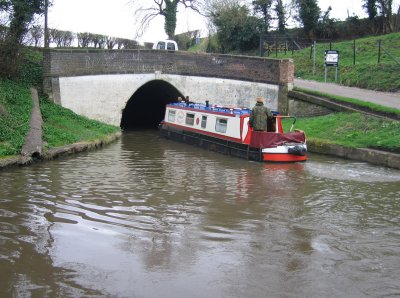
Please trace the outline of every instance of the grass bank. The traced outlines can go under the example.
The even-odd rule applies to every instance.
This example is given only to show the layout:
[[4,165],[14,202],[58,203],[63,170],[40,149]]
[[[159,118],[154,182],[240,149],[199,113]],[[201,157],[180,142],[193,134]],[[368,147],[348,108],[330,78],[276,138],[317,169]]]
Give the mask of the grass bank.
[[25,137],[29,129],[29,124],[32,107],[32,101],[29,86],[23,83],[19,83],[11,81],[0,81],[0,157],[18,155],[20,152],[24,143]]
[[[269,56],[272,58],[293,58],[295,63],[295,76],[305,79],[320,81],[324,81],[324,51],[330,49],[339,51],[339,83],[347,86],[351,86],[374,90],[387,91],[400,91],[400,32],[385,35],[362,38],[355,41],[350,41],[336,42],[331,44],[327,43],[316,43],[316,61],[315,74],[313,74],[313,54],[310,48],[306,48],[298,51],[284,53],[280,52],[277,56],[273,53]],[[328,79],[330,82],[334,81],[334,67],[328,68]],[[379,40],[381,44],[381,54],[379,63],[378,64],[379,44]],[[355,65],[354,62],[354,53],[355,55]]]
[[[392,121],[364,115],[360,113],[336,113],[331,115],[298,119],[294,128],[305,131],[308,140],[318,143],[335,144],[350,148],[366,148],[382,150],[391,152],[400,153],[400,121]],[[284,123],[285,130],[290,129],[291,121],[287,119]]]
[[[104,124],[98,121],[91,120],[77,115],[71,111],[48,101],[42,96],[40,100],[43,120],[43,139],[45,143],[45,149],[68,145],[76,142],[101,140],[110,134],[120,131],[119,127]],[[0,158],[17,155],[19,154],[24,143],[25,137],[29,129],[29,124],[32,106],[32,101],[29,88],[29,84],[10,81],[0,81]]]
[[[328,43],[317,42],[315,55],[316,59],[315,70],[313,74],[313,53],[310,47],[295,51],[277,52],[272,52],[268,58],[290,58],[294,59],[295,67],[295,76],[300,78],[319,81],[325,81],[324,55],[324,51],[330,49],[339,51],[339,76],[338,83],[343,85],[374,90],[395,92],[400,90],[400,32],[389,34],[362,38],[354,40]],[[208,38],[204,38],[201,43],[188,49],[191,52],[206,52],[208,47]],[[330,66],[328,73],[328,81],[332,83],[335,79],[335,69]],[[259,50],[258,48],[242,54],[252,56],[259,56]],[[211,38],[211,52],[217,48],[216,44],[215,37]],[[379,53],[379,40],[381,45]],[[229,54],[241,54],[233,52]]]
[[82,141],[93,141],[101,139],[110,134],[120,131],[120,128],[115,126],[109,125],[80,116],[67,109],[52,103],[42,97],[40,100],[41,110],[44,124],[43,127],[43,141],[44,139],[46,149],[67,145]]

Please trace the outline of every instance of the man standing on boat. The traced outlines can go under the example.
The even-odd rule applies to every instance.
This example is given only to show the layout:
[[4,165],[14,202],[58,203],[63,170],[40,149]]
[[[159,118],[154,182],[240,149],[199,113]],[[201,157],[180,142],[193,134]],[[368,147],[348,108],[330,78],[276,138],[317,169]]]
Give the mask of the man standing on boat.
[[270,110],[265,106],[264,105],[264,99],[261,97],[257,97],[256,104],[253,108],[250,117],[249,122],[251,127],[256,131],[267,131],[267,126],[268,118],[272,118],[272,114]]

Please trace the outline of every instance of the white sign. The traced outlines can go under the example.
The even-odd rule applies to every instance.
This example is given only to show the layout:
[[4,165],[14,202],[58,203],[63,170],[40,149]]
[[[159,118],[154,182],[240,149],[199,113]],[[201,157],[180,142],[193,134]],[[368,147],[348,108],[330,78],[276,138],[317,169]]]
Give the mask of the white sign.
[[325,50],[325,65],[332,66],[336,66],[337,68],[339,61],[339,51],[335,50]]

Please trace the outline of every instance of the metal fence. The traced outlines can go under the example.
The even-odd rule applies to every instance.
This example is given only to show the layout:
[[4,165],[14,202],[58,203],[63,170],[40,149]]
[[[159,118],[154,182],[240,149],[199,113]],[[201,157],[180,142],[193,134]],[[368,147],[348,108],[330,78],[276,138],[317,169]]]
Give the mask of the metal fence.
[[[314,58],[316,49],[319,44],[324,44],[325,49],[333,50],[335,43],[340,42],[336,40],[321,39],[310,41],[309,39],[301,38],[293,38],[285,35],[279,36],[274,35],[270,37],[260,36],[260,49],[259,54],[263,57],[276,57],[290,53],[293,55],[295,51],[302,50],[309,48],[310,50],[310,59]],[[382,58],[384,54],[393,62],[400,66],[400,57],[398,57],[392,52],[396,52],[396,49],[392,49],[393,45],[383,43],[381,39],[376,42],[374,49],[368,50],[374,52],[376,55],[376,60],[377,64],[382,63]],[[350,41],[353,65],[356,65],[358,56],[359,58],[363,54],[357,52],[357,38]]]

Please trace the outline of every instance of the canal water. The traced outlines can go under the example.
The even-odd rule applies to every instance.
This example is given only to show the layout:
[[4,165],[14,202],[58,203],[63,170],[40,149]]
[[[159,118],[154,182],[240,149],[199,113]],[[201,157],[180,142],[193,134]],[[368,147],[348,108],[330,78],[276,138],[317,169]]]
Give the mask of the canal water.
[[120,141],[101,150],[0,172],[0,297],[282,297],[400,297],[400,171],[319,155],[311,155],[305,164],[263,164],[221,155],[201,149],[159,138],[157,131],[126,132]]

